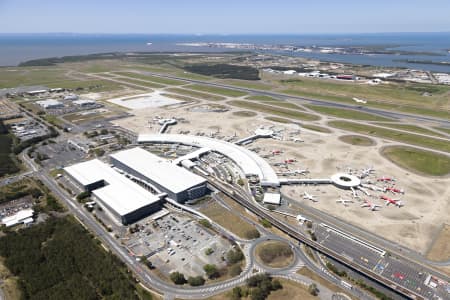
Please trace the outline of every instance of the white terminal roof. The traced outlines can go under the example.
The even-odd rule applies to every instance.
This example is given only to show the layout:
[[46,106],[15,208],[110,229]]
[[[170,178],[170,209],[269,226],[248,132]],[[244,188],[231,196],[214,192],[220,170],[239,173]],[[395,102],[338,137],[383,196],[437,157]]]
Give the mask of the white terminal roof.
[[157,183],[174,193],[178,193],[189,189],[195,186],[205,183],[205,179],[184,169],[141,148],[138,147],[127,150],[121,151],[117,153],[110,155],[111,157],[146,177],[152,181]]
[[62,103],[54,99],[49,99],[45,100],[37,101],[36,103],[40,105],[41,106],[57,106],[62,104]]
[[237,145],[227,142],[202,136],[198,136],[177,134],[140,134],[138,137],[138,142],[143,143],[147,142],[154,143],[176,143],[194,146],[203,148],[207,148],[213,151],[218,152],[228,157],[241,167],[243,171],[247,176],[254,175],[258,175],[263,186],[279,186],[280,183],[275,172],[269,164],[262,158],[253,152]]
[[263,203],[274,204],[279,205],[281,201],[281,195],[278,193],[266,193],[264,194]]
[[132,181],[117,172],[108,165],[96,159],[76,164],[63,169],[81,184],[85,186],[99,181],[104,180],[106,186],[95,190],[92,193],[100,199],[117,213],[123,215],[130,213],[142,207],[153,203],[159,201],[159,197],[151,193]]

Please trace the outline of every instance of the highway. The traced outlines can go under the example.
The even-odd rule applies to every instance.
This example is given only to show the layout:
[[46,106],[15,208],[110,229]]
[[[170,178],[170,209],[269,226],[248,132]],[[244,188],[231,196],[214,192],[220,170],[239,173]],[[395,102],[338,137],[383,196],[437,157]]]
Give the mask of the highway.
[[301,97],[268,91],[264,91],[256,89],[240,87],[219,83],[198,80],[157,73],[145,71],[140,71],[141,74],[161,77],[163,78],[174,79],[186,82],[218,87],[261,95],[269,96],[283,99],[296,100],[302,102],[309,102],[316,105],[331,106],[338,108],[351,109],[396,119],[406,119],[404,118],[415,120],[421,122],[436,122],[446,127],[450,127],[450,120],[448,120],[426,116],[392,111],[364,106],[342,103],[312,98]]
[[414,291],[410,290],[402,285],[382,276],[370,269],[368,269],[354,262],[347,257],[343,256],[324,246],[316,242],[311,240],[303,235],[296,229],[286,224],[274,217],[240,194],[235,192],[233,187],[218,181],[212,178],[209,178],[209,183],[217,189],[223,192],[234,200],[260,217],[268,220],[273,225],[293,238],[309,246],[315,250],[339,262],[373,280],[382,284],[386,287],[406,297],[416,299],[427,299]]

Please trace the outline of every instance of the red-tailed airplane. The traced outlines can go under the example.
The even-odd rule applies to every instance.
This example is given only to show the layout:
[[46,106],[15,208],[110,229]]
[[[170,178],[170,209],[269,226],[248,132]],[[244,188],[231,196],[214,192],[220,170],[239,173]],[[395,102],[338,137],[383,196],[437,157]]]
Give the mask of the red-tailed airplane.
[[367,200],[364,200],[365,203],[360,205],[362,206],[360,207],[367,207],[370,209],[368,210],[377,211],[377,208],[381,208],[381,206],[373,203]]
[[395,180],[394,178],[386,177],[380,177],[382,178],[378,178],[377,181],[390,182],[396,181]]
[[381,196],[380,198],[384,200],[385,201],[387,206],[390,204],[394,204],[395,206],[399,207],[403,206],[402,201],[401,203],[400,199],[392,199],[386,196]]
[[278,155],[282,153],[282,151],[280,150],[272,150],[272,154],[274,155]]
[[399,189],[392,187],[388,187],[384,190],[391,192],[393,194],[404,194],[404,190],[403,189]]

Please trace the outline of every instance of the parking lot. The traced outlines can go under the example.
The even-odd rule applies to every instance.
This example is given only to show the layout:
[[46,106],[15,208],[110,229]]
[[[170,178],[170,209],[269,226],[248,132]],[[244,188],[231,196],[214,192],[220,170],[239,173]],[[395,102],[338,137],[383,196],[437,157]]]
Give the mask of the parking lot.
[[200,225],[193,219],[186,215],[173,212],[170,213],[159,219],[154,221],[151,216],[142,220],[131,227],[140,228],[137,232],[128,235],[126,245],[130,252],[137,256],[146,256],[159,271],[168,276],[171,272],[178,271],[183,273],[187,276],[195,276],[204,274],[203,267],[206,264],[214,264],[219,268],[225,266],[224,258],[227,252],[231,249],[232,245],[225,239],[206,229]]

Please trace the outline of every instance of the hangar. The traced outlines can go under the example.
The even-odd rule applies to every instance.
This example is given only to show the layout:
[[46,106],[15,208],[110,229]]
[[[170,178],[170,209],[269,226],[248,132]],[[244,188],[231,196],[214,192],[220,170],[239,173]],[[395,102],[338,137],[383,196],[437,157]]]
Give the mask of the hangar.
[[76,164],[65,168],[65,172],[72,178],[86,191],[92,192],[93,198],[106,208],[124,225],[132,223],[160,209],[161,200],[166,196],[165,194],[155,195],[145,189],[114,170],[111,167],[97,159],[92,160]]
[[138,147],[118,152],[110,156],[112,164],[117,168],[147,183],[161,192],[167,193],[168,197],[180,203],[190,200],[196,199],[203,196],[207,193],[206,180],[203,178],[189,171],[151,153],[141,148]]

